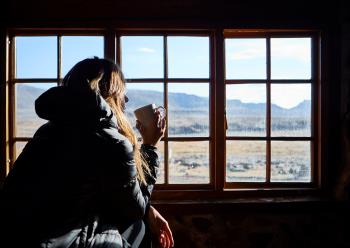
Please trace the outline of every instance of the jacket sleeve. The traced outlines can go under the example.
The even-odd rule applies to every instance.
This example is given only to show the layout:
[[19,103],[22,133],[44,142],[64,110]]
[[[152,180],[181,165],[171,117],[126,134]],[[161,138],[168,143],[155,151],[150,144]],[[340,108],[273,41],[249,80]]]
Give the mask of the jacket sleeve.
[[110,159],[110,162],[105,167],[102,180],[104,200],[108,205],[109,212],[114,212],[125,221],[134,221],[143,218],[149,206],[149,202],[155,181],[159,163],[158,161],[158,157],[155,151],[148,148],[142,148],[141,152],[146,155],[146,159],[150,164],[151,173],[145,177],[148,185],[141,184],[137,178],[136,162],[135,164],[133,148],[131,144],[128,140],[124,139],[113,144],[113,152],[111,152],[109,156],[115,156],[119,160]]
[[153,191],[154,185],[156,183],[157,177],[159,173],[159,160],[157,150],[157,148],[153,146],[143,144],[141,147],[141,153],[144,158],[146,161],[149,167],[149,173],[146,173],[146,179],[147,185],[143,184],[141,184],[141,189],[143,193],[144,196],[148,198],[148,203],[146,207],[146,212],[147,214],[150,204],[150,199],[152,191]]

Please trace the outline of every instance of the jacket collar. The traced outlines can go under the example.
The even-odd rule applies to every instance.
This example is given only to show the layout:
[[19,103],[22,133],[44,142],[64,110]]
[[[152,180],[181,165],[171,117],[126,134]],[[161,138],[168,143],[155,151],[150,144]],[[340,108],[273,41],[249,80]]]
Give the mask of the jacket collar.
[[118,128],[117,120],[110,107],[101,95],[91,90],[78,91],[78,90],[62,86],[58,86],[49,89],[37,98],[35,102],[35,108],[37,115],[41,118],[51,121],[67,123],[80,123],[83,125],[97,125],[99,124],[111,126]]

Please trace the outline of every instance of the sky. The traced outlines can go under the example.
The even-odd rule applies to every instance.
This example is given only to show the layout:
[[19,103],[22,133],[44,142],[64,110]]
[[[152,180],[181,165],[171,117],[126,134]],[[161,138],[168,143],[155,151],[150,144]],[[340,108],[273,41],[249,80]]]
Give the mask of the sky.
[[[168,71],[168,78],[193,78],[204,79],[199,84],[173,83],[169,83],[169,92],[185,93],[205,97],[209,97],[209,37],[175,37],[169,36],[167,41]],[[122,70],[127,78],[164,78],[164,71],[163,36],[123,36],[121,40],[121,46]],[[16,37],[16,78],[57,78],[57,37]],[[260,38],[243,39],[225,39],[225,79],[266,79],[266,39]],[[311,38],[271,38],[271,79],[303,79],[307,80],[311,78]],[[103,37],[93,36],[84,37],[80,36],[62,36],[62,76],[64,76],[75,63],[85,58],[94,56],[103,57]],[[276,84],[271,85],[271,102],[285,108],[291,108],[303,101],[311,99],[311,87],[309,83],[288,85]],[[226,99],[237,99],[243,102],[266,102],[266,85],[250,84],[226,85]],[[163,91],[163,86],[159,84],[134,84],[128,83],[128,90],[137,89]],[[38,84],[39,87],[46,88],[52,87],[48,84]]]

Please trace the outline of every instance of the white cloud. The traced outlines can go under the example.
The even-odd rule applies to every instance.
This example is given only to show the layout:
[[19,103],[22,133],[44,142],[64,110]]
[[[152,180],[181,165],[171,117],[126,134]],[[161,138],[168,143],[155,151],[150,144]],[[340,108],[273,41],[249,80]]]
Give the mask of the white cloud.
[[230,39],[226,40],[226,52],[228,60],[247,60],[257,58],[262,58],[266,56],[266,40],[264,39]]
[[[310,38],[271,38],[271,46],[272,58],[292,59],[297,60],[304,63],[308,63],[310,60],[311,45]],[[261,58],[266,56],[265,47],[265,43],[247,39],[240,40],[230,41],[226,43],[227,47],[227,55],[229,60],[245,60],[252,59]]]
[[253,48],[248,48],[244,50],[238,52],[232,53],[230,53],[228,59],[231,60],[244,60],[256,58],[263,57],[265,56],[265,50],[263,49],[255,48],[251,47]]
[[283,38],[276,38],[271,40],[271,46],[272,58],[276,57],[281,58],[285,58],[298,60],[301,62],[306,63],[310,62],[311,54],[311,43],[309,38],[291,38],[287,39]]
[[146,53],[155,53],[156,52],[155,49],[148,48],[146,47],[141,47],[143,48],[139,48],[138,51]]

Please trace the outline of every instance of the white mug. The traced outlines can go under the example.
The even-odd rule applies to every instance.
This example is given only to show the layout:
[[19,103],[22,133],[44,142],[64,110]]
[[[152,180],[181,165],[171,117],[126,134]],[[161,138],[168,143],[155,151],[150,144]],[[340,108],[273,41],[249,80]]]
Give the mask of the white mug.
[[137,120],[146,128],[152,128],[152,124],[154,123],[156,115],[155,114],[157,110],[159,111],[162,119],[165,118],[165,108],[161,106],[158,106],[157,108],[156,104],[152,103],[139,108],[135,110],[134,109],[134,114]]

